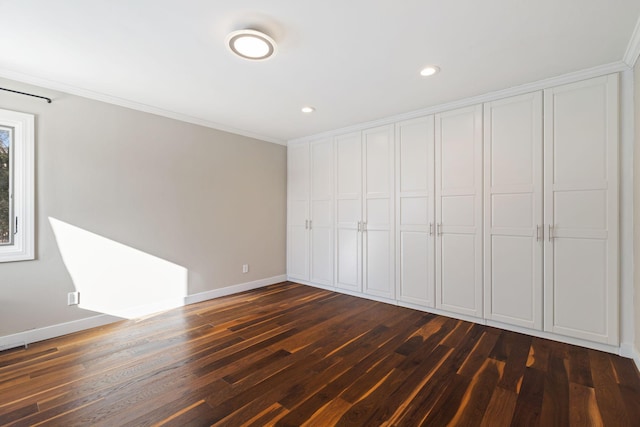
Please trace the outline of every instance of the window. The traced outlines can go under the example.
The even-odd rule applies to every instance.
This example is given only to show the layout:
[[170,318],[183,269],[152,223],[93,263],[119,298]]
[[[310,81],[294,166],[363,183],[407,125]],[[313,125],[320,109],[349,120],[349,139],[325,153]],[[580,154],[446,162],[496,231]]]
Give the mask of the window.
[[11,154],[12,129],[8,128],[0,127],[0,245],[9,245],[13,243],[13,233],[11,228],[12,206],[12,175],[11,177],[12,167],[10,158]]
[[0,262],[16,261],[34,259],[34,115],[26,114],[0,109]]

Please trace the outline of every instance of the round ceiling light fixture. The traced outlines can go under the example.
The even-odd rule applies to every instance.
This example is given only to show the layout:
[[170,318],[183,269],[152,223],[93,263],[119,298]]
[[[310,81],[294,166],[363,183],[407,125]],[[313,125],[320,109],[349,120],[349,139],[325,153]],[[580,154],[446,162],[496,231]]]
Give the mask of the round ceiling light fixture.
[[432,76],[433,75],[437,74],[440,70],[440,68],[436,66],[430,65],[432,66],[427,66],[420,71],[420,75],[424,77]]
[[305,106],[301,108],[301,111],[306,114],[309,114],[314,112],[315,110],[315,108],[311,106]]
[[276,43],[271,37],[264,33],[253,29],[244,29],[230,33],[227,37],[226,41],[229,48],[233,53],[242,58],[250,60],[265,60],[276,54]]

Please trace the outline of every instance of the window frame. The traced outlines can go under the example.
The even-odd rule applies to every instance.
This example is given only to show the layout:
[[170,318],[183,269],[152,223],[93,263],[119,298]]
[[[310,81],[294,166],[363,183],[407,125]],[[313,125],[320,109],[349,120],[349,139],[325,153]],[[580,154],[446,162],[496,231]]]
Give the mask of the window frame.
[[12,244],[0,245],[0,263],[35,259],[35,202],[34,198],[35,170],[35,132],[34,128],[35,120],[35,115],[8,110],[0,109],[0,126],[13,128],[13,139],[10,148],[12,153],[11,174],[13,204],[11,229],[14,233]]

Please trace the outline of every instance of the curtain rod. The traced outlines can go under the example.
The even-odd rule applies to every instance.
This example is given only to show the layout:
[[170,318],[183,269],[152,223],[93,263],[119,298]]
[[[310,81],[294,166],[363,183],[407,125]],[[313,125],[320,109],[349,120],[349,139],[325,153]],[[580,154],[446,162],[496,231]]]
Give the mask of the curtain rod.
[[49,98],[24,92],[8,89],[0,87],[0,90],[6,91],[18,94],[34,97],[46,100],[48,104],[49,103],[52,103],[52,100]]

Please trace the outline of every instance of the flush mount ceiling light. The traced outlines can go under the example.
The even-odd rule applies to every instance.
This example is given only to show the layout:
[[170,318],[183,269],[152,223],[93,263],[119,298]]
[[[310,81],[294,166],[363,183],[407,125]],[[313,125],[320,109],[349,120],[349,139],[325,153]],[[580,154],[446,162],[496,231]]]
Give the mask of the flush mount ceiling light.
[[276,46],[275,42],[271,37],[264,33],[256,30],[248,29],[231,32],[227,37],[227,45],[233,53],[245,59],[252,60],[265,60],[276,54]]
[[304,113],[309,114],[314,112],[315,110],[315,108],[310,106],[305,106],[300,110]]
[[420,71],[420,75],[424,77],[431,76],[437,74],[440,70],[440,68],[436,66],[427,66]]

